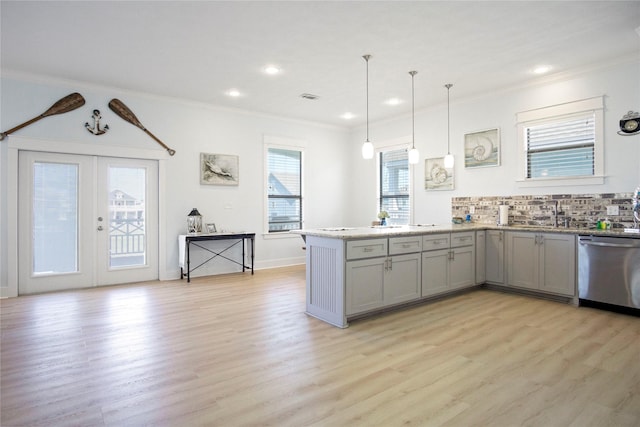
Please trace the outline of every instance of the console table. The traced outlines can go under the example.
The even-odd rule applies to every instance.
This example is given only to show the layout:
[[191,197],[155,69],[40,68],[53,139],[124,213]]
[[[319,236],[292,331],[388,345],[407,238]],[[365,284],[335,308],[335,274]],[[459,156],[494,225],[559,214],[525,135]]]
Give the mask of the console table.
[[[218,257],[223,258],[231,262],[242,266],[243,273],[246,269],[250,269],[253,276],[254,272],[254,259],[255,233],[238,232],[240,233],[201,233],[195,234],[179,235],[179,256],[181,272],[181,279],[187,276],[187,282],[190,283],[190,273],[210,261]],[[190,250],[191,244],[210,253],[212,255],[204,261],[192,268],[190,264]],[[210,241],[219,241],[217,240],[231,241],[228,246],[218,252],[200,244],[197,242]],[[242,246],[242,258],[240,262],[226,256],[225,252],[239,244]],[[245,265],[245,255],[246,251],[250,251],[250,258],[251,262],[250,266]]]

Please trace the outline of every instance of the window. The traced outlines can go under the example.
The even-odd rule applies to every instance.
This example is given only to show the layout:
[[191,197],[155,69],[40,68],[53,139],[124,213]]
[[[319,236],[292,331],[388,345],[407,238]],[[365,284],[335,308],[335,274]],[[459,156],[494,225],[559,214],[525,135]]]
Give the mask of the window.
[[525,112],[518,114],[518,137],[521,149],[519,155],[520,181],[544,185],[545,181],[552,185],[569,185],[602,183],[603,169],[602,153],[603,149],[602,114],[602,98],[598,97]]
[[535,125],[525,127],[525,135],[527,147],[527,178],[585,176],[592,176],[594,171],[595,117],[594,112],[576,117],[569,118],[554,122]]
[[389,223],[396,225],[405,225],[409,224],[410,218],[410,181],[408,157],[408,153],[406,148],[379,152],[379,211],[385,210],[389,215]]
[[266,163],[267,224],[268,233],[281,233],[296,229],[301,229],[303,220],[302,209],[302,149],[294,146],[284,146],[265,143]]

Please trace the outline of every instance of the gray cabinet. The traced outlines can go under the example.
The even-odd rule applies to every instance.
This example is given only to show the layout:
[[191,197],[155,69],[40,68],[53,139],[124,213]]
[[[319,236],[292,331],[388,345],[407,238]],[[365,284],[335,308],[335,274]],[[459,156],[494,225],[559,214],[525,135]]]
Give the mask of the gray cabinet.
[[576,244],[574,235],[558,234],[547,233],[542,235],[539,244],[541,250],[540,255],[540,265],[541,269],[539,277],[539,282],[540,290],[570,296],[576,296]]
[[476,263],[475,267],[476,271],[475,278],[476,276],[476,284],[481,284],[485,283],[486,279],[486,257],[485,253],[486,239],[486,230],[476,231]]
[[518,287],[530,289],[538,289],[539,259],[538,234],[527,232],[508,232],[508,252],[509,256],[508,267],[508,285]]
[[507,251],[508,257],[507,270],[508,285],[528,289],[570,296],[575,296],[575,268],[576,264],[575,245],[575,236],[566,234],[552,233],[507,232]]
[[486,230],[485,241],[485,282],[495,284],[504,284],[505,263],[504,259],[505,251],[505,240],[504,236],[505,232],[500,230]]
[[423,252],[422,257],[422,280],[421,289],[423,297],[437,294],[445,292],[449,290],[449,249],[442,249]]
[[410,236],[385,239],[371,239],[351,241],[347,242],[347,261],[345,265],[346,316],[365,312],[413,300],[420,298],[420,292],[421,264],[420,253],[422,245],[421,236]]
[[438,294],[453,290],[472,286],[476,284],[475,269],[476,262],[475,255],[475,231],[437,235],[423,236],[422,273],[422,296],[424,297]]
[[421,260],[419,252],[412,254],[390,256],[387,260],[387,268],[385,272],[383,287],[384,291],[383,298],[383,302],[385,306],[411,301],[420,298],[421,294],[420,279],[421,281]]
[[355,314],[383,307],[384,301],[384,282],[386,266],[386,257],[382,258],[378,258],[350,261],[346,262],[346,315]]

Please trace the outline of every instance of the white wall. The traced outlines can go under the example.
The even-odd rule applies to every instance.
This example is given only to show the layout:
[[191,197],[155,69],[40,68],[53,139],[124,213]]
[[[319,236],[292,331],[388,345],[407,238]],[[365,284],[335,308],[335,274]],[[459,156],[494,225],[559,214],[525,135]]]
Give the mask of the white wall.
[[[107,108],[108,101],[117,96],[130,107],[146,127],[178,153],[166,160],[165,189],[166,248],[164,277],[178,277],[177,235],[185,231],[185,216],[196,206],[208,221],[231,230],[256,231],[256,267],[261,268],[303,262],[302,241],[298,238],[268,240],[263,238],[263,135],[306,140],[305,208],[306,228],[341,225],[360,226],[368,224],[376,216],[376,162],[361,159],[360,148],[364,138],[364,127],[351,131],[302,122],[127,92],[60,81],[40,81],[4,73],[1,82],[0,129],[5,130],[41,113],[59,98],[74,91],[80,91],[88,102],[85,106],[67,114],[49,117],[20,131],[20,135],[48,140],[162,149],[139,129],[123,121]],[[457,99],[455,83],[451,91],[451,149],[456,158],[454,191],[424,191],[424,158],[446,155],[446,104],[416,112],[416,145],[423,161],[414,167],[415,223],[449,223],[451,214],[451,196],[484,195],[631,192],[640,182],[640,136],[625,137],[617,135],[619,119],[629,110],[640,111],[640,63],[636,61],[616,64],[565,78],[470,99]],[[605,185],[561,187],[523,188],[516,183],[515,116],[517,112],[600,95],[605,95]],[[499,126],[501,133],[502,162],[500,167],[465,170],[463,162],[463,138],[465,133]],[[235,154],[240,156],[240,185],[236,188],[199,185],[198,161],[200,152]],[[7,158],[6,139],[0,147],[0,237],[0,275],[2,296],[7,294],[7,235]],[[410,134],[411,118],[408,116],[371,124],[370,135],[373,142],[395,140]],[[103,122],[112,128],[107,134],[97,137],[90,134],[83,127],[95,107],[103,112]]]
[[[424,191],[424,158],[443,157],[447,151],[447,127],[446,104],[427,110],[417,111],[415,123],[416,144],[422,159],[414,168],[415,223],[449,223],[451,215],[451,198],[463,196],[533,194],[631,192],[640,182],[640,135],[624,136],[617,135],[619,119],[630,110],[640,111],[640,61],[615,64],[553,81],[503,91],[472,99],[456,99],[456,81],[451,89],[451,150],[455,157],[455,191]],[[517,184],[516,132],[515,113],[523,111],[603,95],[605,102],[605,131],[604,152],[606,177],[603,185],[525,188]],[[376,217],[375,191],[375,161],[361,159],[359,151],[364,138],[363,129],[352,133],[351,156],[355,159],[350,174],[352,182],[348,223],[352,225],[366,224]],[[464,169],[463,147],[464,133],[500,127],[502,156],[500,167]],[[374,143],[394,139],[411,132],[411,117],[404,117],[380,123],[371,123],[370,138]]]
[[[151,132],[178,153],[165,161],[165,187],[162,195],[165,201],[166,252],[159,255],[166,260],[166,271],[160,271],[160,277],[177,278],[179,274],[177,236],[186,232],[186,216],[193,207],[197,207],[204,217],[205,222],[213,222],[227,230],[256,232],[256,269],[304,262],[303,243],[299,236],[277,239],[263,238],[264,185],[263,135],[271,135],[305,141],[305,227],[328,226],[344,222],[347,193],[344,180],[348,167],[348,131],[338,128],[191,103],[75,83],[34,79],[29,76],[3,76],[1,83],[1,102],[0,129],[6,130],[42,113],[57,100],[74,91],[81,92],[87,103],[77,110],[65,114],[48,117],[17,132],[19,136],[57,141],[152,149],[164,150],[141,130],[119,118],[108,107],[109,99],[116,98],[122,100]],[[220,186],[200,185],[198,164],[200,152],[238,155],[240,160],[240,186]],[[0,201],[0,232],[2,239],[0,263],[3,296],[7,293],[7,255],[6,245],[7,239],[7,144],[11,137],[3,140],[0,149],[0,183],[2,194]],[[91,121],[92,109],[100,109],[103,118],[102,124],[108,124],[110,129],[105,135],[93,136],[84,127],[84,122]]]

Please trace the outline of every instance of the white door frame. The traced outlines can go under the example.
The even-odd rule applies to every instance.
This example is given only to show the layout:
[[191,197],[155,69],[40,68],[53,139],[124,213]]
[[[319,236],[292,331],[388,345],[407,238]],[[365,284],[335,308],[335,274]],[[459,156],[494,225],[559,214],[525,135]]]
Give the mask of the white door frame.
[[23,150],[70,154],[78,154],[96,156],[133,158],[154,160],[158,160],[158,223],[159,227],[158,244],[158,272],[160,280],[169,280],[166,269],[166,209],[165,190],[166,160],[170,157],[165,150],[158,150],[134,148],[123,146],[91,144],[72,142],[64,142],[53,140],[21,137],[10,135],[8,140],[7,155],[7,286],[0,286],[0,297],[17,297],[18,291],[18,151]]

